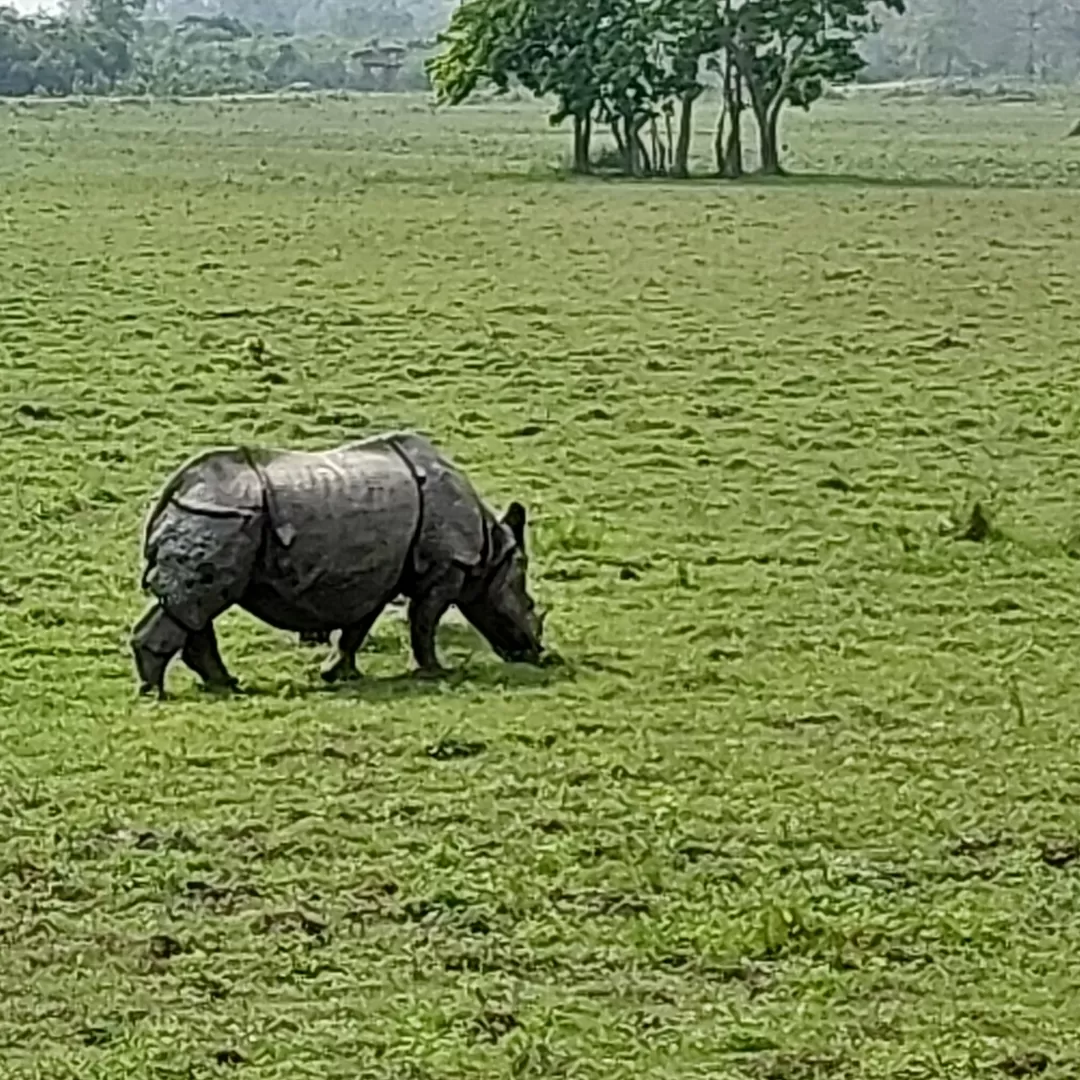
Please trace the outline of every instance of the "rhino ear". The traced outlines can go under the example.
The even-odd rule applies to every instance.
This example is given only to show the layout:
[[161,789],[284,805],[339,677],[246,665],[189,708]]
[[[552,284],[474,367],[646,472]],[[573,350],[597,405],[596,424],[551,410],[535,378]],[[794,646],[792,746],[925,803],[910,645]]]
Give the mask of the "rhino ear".
[[519,548],[524,549],[526,518],[526,510],[521,503],[514,501],[509,506],[503,518],[503,523],[510,529],[516,544]]

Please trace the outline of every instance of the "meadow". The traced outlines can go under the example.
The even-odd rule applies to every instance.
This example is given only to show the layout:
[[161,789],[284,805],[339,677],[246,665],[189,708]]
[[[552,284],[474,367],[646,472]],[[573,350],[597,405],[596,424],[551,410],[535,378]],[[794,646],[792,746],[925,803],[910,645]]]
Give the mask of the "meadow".
[[[1080,1067],[1080,454],[1080,326],[1080,144],[1063,138],[1077,104],[835,100],[787,120],[789,180],[768,184],[574,181],[557,171],[569,141],[534,105],[504,102],[435,115],[422,99],[373,96],[348,100],[0,105],[0,1074],[4,1080],[150,1078],[730,1077],[763,1080],[1076,1075]],[[534,670],[502,665],[464,625],[446,623],[439,644],[455,675],[439,685],[414,681],[401,618],[385,615],[361,656],[363,684],[327,689],[317,675],[323,655],[234,611],[218,623],[223,655],[248,692],[227,701],[205,695],[177,664],[167,704],[138,699],[126,638],[146,602],[138,588],[143,515],[166,476],[193,451],[220,443],[321,447],[398,426],[431,434],[498,508],[518,497],[533,513],[533,585],[564,666]],[[703,112],[697,137],[703,167],[712,117]]]

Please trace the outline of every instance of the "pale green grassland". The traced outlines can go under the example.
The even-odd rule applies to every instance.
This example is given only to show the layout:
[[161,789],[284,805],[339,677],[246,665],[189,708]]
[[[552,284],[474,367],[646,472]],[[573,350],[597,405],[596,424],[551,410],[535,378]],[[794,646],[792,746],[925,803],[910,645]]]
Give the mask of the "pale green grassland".
[[[13,1078],[252,1077],[963,1077],[1031,1072],[1062,1078],[1080,1071],[1080,675],[1080,391],[1080,151],[1064,106],[828,103],[788,123],[789,164],[806,177],[777,185],[568,182],[553,174],[567,144],[536,108],[506,104],[434,116],[419,99],[351,102],[0,107],[0,1077]],[[387,616],[361,658],[369,680],[355,689],[323,689],[319,654],[235,612],[220,623],[223,654],[251,693],[229,701],[206,698],[177,666],[166,705],[136,700],[126,634],[145,603],[138,591],[141,520],[158,485],[192,451],[225,441],[320,447],[387,427],[414,427],[434,435],[499,507],[517,496],[534,511],[534,587],[566,667],[524,672],[502,666],[467,630],[447,625],[441,647],[459,673],[444,686],[415,684],[400,619]],[[993,509],[996,531],[977,544],[948,535],[978,497]]]

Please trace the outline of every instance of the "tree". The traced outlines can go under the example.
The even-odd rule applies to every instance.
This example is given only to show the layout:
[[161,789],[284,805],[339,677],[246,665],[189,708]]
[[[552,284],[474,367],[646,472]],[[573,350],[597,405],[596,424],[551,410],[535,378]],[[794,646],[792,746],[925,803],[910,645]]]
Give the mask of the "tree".
[[40,47],[37,39],[36,26],[33,20],[23,18],[12,8],[0,7],[0,94],[21,96],[33,92],[35,84],[35,62],[40,54]]
[[673,147],[672,174],[678,178],[688,177],[694,105],[706,88],[701,79],[703,69],[725,44],[729,35],[716,0],[658,0],[657,24],[666,77],[664,89],[669,97],[677,101],[679,114],[678,135]]
[[721,23],[726,32],[721,36],[723,48],[719,53],[709,58],[708,67],[721,78],[722,102],[716,125],[714,141],[714,155],[716,174],[721,178],[736,179],[743,175],[742,123],[741,119],[744,106],[742,90],[742,79],[738,69],[732,60],[728,48],[735,0],[720,0]]
[[728,57],[726,51],[721,56],[713,59],[711,67],[721,75],[722,103],[717,122],[714,141],[714,156],[716,172],[719,177],[736,180],[744,174],[744,165],[742,139],[742,116],[744,109],[742,78],[737,67]]
[[631,176],[640,176],[653,171],[655,164],[650,158],[642,138],[643,128],[661,118],[669,84],[664,55],[656,36],[663,27],[661,6],[629,0],[603,0],[598,6],[599,19],[591,50],[595,64],[592,75],[601,119],[609,124],[622,158],[624,172]]
[[550,118],[553,125],[572,117],[574,124],[573,168],[580,173],[590,170],[589,151],[593,121],[610,126],[627,174],[640,175],[658,168],[656,149],[651,159],[642,140],[643,129],[671,114],[675,97],[682,101],[680,145],[675,154],[675,168],[685,170],[688,153],[692,102],[703,89],[698,81],[701,21],[686,17],[690,9],[710,10],[713,0],[467,0],[456,11],[446,32],[437,39],[443,49],[426,65],[440,104],[461,104],[484,82],[503,92],[515,81],[537,97],[555,97],[557,104]]
[[[730,35],[727,47],[731,60],[745,83],[758,129],[760,153],[759,169],[766,175],[780,174],[779,118],[786,103],[807,109],[822,96],[828,84],[852,80],[865,63],[857,50],[858,44],[877,27],[871,11],[872,0],[746,0],[728,13]],[[880,0],[884,7],[899,14],[904,12],[904,0]]]
[[442,50],[425,63],[439,103],[457,106],[469,98],[483,82],[504,93],[514,80],[539,98],[555,96],[557,105],[549,120],[555,125],[572,116],[574,123],[574,170],[588,172],[592,117],[600,102],[598,40],[607,27],[591,0],[465,0],[454,14],[446,31],[437,38]]
[[90,34],[94,40],[100,56],[99,66],[110,87],[114,87],[119,79],[129,73],[133,66],[132,47],[141,30],[141,16],[147,0],[88,0],[86,7],[86,19]]

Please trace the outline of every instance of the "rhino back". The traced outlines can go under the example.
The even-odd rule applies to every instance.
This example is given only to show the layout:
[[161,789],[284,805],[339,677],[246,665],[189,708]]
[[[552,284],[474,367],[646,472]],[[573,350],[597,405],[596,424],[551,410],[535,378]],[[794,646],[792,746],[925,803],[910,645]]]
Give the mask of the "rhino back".
[[267,485],[269,512],[269,541],[244,604],[267,621],[291,629],[336,627],[356,621],[391,599],[401,581],[420,520],[420,496],[411,471],[393,449],[371,442],[318,453],[284,451],[266,456],[259,464]]

